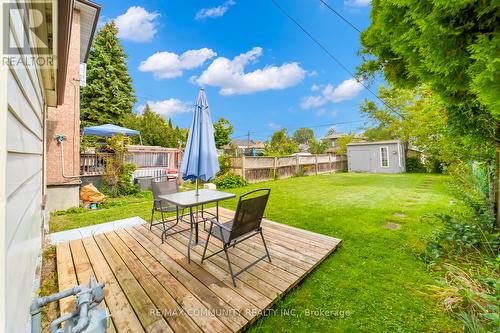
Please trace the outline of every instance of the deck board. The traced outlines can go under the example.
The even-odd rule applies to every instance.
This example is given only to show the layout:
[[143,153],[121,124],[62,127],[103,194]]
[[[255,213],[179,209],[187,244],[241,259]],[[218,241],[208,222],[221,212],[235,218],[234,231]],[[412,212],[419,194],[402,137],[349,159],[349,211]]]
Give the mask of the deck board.
[[[161,231],[158,226],[151,231],[147,225],[131,227],[57,245],[58,278],[60,290],[68,288],[77,283],[87,283],[89,275],[95,275],[98,280],[106,282],[104,303],[111,315],[112,322],[108,332],[234,332],[243,331],[280,298],[296,285],[337,248],[341,240],[265,220],[262,228],[272,259],[271,263],[262,261],[237,277],[237,287],[233,286],[225,258],[221,256],[214,256],[201,264],[201,257],[207,234],[200,228],[200,244],[191,249],[192,262],[188,263],[186,255],[188,235],[184,233],[169,237],[163,245],[160,239]],[[238,270],[265,253],[261,238],[254,237],[229,250],[234,269]],[[218,251],[222,247],[218,240],[210,239],[208,252]],[[231,218],[234,213],[221,207],[220,214],[222,222]],[[70,303],[64,303],[60,308],[68,310]]]

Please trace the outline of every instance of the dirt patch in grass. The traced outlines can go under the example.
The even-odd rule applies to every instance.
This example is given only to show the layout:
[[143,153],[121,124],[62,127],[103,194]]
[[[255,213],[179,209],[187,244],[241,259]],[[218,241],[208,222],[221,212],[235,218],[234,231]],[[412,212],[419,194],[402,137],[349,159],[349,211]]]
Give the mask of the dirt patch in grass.
[[407,216],[407,215],[401,212],[397,212],[393,214],[394,217],[400,219],[406,218]]
[[[44,249],[41,274],[41,283],[39,293],[40,296],[46,296],[58,292],[57,268],[56,259],[56,250],[55,246],[51,246]],[[54,302],[47,305],[43,308],[41,318],[42,318],[41,322],[42,332],[50,332],[50,324],[54,319],[58,318],[60,312],[58,302]]]
[[386,229],[396,230],[401,228],[401,225],[397,223],[391,222],[387,222],[384,226],[385,230]]

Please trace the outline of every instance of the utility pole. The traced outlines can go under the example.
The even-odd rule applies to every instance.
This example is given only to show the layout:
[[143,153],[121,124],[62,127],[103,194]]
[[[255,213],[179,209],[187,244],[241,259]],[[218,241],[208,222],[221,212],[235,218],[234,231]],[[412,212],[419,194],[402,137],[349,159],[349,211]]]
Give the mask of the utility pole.
[[250,147],[250,136],[251,132],[249,131],[248,130],[247,137],[247,149],[251,148]]

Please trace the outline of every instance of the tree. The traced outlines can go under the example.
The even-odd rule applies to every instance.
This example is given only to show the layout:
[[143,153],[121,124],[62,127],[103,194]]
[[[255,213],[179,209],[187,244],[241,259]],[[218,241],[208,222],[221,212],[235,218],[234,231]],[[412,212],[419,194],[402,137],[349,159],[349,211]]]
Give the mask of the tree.
[[498,57],[500,50],[500,30],[498,24],[500,4],[496,1],[451,1],[411,0],[403,2],[396,0],[372,0],[371,25],[361,34],[362,54],[368,55],[358,72],[366,79],[378,71],[383,71],[386,80],[397,87],[415,87],[426,83],[434,93],[441,97],[451,130],[463,135],[469,135],[479,140],[487,140],[498,145],[500,141],[500,102],[497,95],[500,90],[500,61]]
[[312,129],[303,127],[298,129],[293,133],[292,138],[293,140],[299,144],[307,144],[312,140],[314,139],[314,132]]
[[136,101],[132,84],[132,80],[128,72],[126,61],[127,57],[117,37],[117,28],[114,22],[109,22],[97,33],[90,52],[87,64],[87,86],[82,88],[81,93],[81,123],[82,127],[107,123],[122,125],[124,120],[127,116],[132,114],[132,108]]
[[346,154],[347,152],[347,144],[351,143],[352,142],[356,142],[360,140],[358,136],[354,134],[350,133],[342,136],[337,139],[337,145],[338,147],[336,151],[337,154]]
[[309,152],[312,154],[324,154],[329,147],[329,140],[325,139],[317,140],[313,137],[313,138],[309,140]]
[[270,141],[265,144],[265,154],[269,156],[274,156],[289,155],[298,152],[298,144],[294,141],[288,136],[287,129],[282,129],[273,133]]
[[374,127],[366,128],[363,133],[363,136],[366,140],[371,141],[375,141],[390,140],[395,139],[395,137],[391,130],[384,126],[380,124],[378,126]]
[[410,115],[415,108],[420,108],[419,100],[424,92],[417,89],[388,88],[381,86],[379,90],[379,96],[384,100],[387,105],[378,106],[374,101],[365,100],[361,107],[360,112],[379,125],[375,128],[381,132],[373,130],[367,132],[374,140],[391,139],[397,139],[401,140],[405,148],[405,152],[408,152],[409,143],[413,124],[411,121],[412,117]]
[[[446,106],[442,99],[431,91],[426,85],[411,89],[381,87],[378,94],[385,100],[389,107],[378,105],[374,102],[366,101],[361,106],[362,113],[377,124],[376,127],[367,129],[363,136],[369,140],[376,140],[398,139],[402,141],[407,149],[410,144],[424,151],[428,162],[432,164],[441,163],[445,165],[456,163],[460,160],[483,160],[492,153],[492,149],[483,143],[474,143],[467,137],[453,135],[447,125],[448,121],[445,110]],[[428,165],[430,169],[435,165]]]
[[233,132],[233,128],[232,124],[226,119],[220,117],[218,121],[214,123],[214,134],[216,146],[219,150],[220,149],[227,145],[231,143],[231,141],[230,137]]
[[183,131],[177,127],[175,128],[171,127],[171,121],[168,123],[163,117],[151,110],[150,106],[147,103],[141,115],[130,115],[125,118],[123,125],[141,132],[142,141],[144,145],[160,146],[164,147],[177,148],[179,147],[179,143],[185,141]]

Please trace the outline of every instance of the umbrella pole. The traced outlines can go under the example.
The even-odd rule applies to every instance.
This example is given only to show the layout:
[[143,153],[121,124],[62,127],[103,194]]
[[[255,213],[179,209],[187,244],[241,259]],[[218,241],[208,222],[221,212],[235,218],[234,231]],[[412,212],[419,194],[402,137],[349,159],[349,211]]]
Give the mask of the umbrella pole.
[[196,178],[196,194],[194,195],[198,196],[199,195],[198,190],[198,186],[199,186],[198,182],[198,178]]

